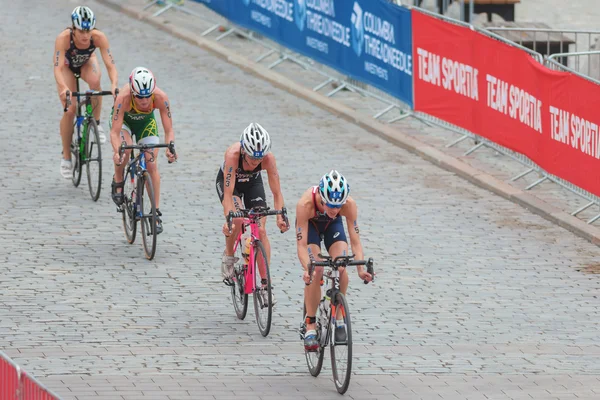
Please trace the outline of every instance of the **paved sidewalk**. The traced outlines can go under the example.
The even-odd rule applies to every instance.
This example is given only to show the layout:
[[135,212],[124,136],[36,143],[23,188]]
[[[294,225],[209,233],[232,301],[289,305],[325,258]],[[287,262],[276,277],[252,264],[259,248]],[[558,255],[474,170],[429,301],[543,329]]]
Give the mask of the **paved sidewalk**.
[[[271,132],[287,206],[292,210],[298,195],[334,166],[347,175],[360,208],[361,233],[366,254],[375,257],[379,280],[373,285],[361,285],[353,272],[349,296],[355,344],[353,380],[345,399],[522,399],[596,399],[600,390],[598,280],[591,272],[599,268],[597,247],[508,201],[475,186],[335,116],[266,83],[207,52],[94,1],[90,3],[98,17],[98,25],[109,37],[122,82],[136,65],[148,65],[171,98],[180,161],[169,166],[160,155],[165,232],[159,236],[156,260],[145,261],[140,244],[127,245],[110,194],[110,145],[104,145],[103,192],[97,204],[91,201],[85,185],[77,189],[60,177],[58,122],[61,114],[52,74],[51,55],[55,35],[66,25],[74,3],[68,0],[19,2],[0,0],[0,50],[7,103],[0,113],[0,135],[9,143],[27,143],[27,152],[8,144],[0,163],[5,179],[1,182],[0,201],[4,228],[0,234],[0,348],[64,399],[210,399],[339,398],[332,382],[328,354],[321,377],[311,378],[307,372],[298,332],[303,286],[292,233],[280,235],[271,222],[268,227],[273,248],[272,273],[278,303],[270,336],[262,339],[250,313],[245,321],[237,320],[218,272],[223,240],[220,232],[222,217],[213,183],[226,146],[234,142],[249,121],[258,120]],[[106,124],[111,102],[105,100],[102,124]],[[24,33],[22,21],[38,21]]]

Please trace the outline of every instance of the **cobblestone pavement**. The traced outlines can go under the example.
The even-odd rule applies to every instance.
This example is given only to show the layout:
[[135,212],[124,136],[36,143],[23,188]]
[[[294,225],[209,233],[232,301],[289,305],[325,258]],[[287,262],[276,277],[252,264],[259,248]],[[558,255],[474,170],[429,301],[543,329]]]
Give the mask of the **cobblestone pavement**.
[[[104,164],[102,198],[92,203],[85,186],[76,189],[59,175],[60,139],[57,131],[61,110],[56,94],[51,62],[54,39],[77,4],[69,0],[16,2],[0,0],[0,54],[6,103],[1,112],[0,136],[6,143],[0,165],[4,177],[0,182],[0,211],[4,224],[0,237],[0,349],[65,399],[211,399],[338,398],[330,378],[329,355],[320,378],[309,377],[298,335],[302,287],[293,234],[279,234],[271,221],[272,275],[278,300],[271,335],[262,339],[250,314],[244,322],[236,319],[228,294],[218,277],[222,216],[213,183],[226,146],[234,142],[249,121],[258,120],[271,132],[287,205],[292,209],[298,196],[334,166],[347,176],[360,207],[361,232],[367,256],[374,256],[379,277],[374,285],[362,285],[353,273],[349,296],[355,342],[354,375],[346,398],[375,399],[597,398],[600,390],[598,280],[592,273],[600,269],[597,247],[505,200],[476,187],[336,117],[240,71],[208,53],[92,1],[99,27],[109,37],[122,84],[133,66],[148,65],[171,98],[180,162],[169,166],[161,155],[164,225],[155,260],[145,261],[140,243],[128,246],[109,194],[112,166]],[[110,145],[103,146],[105,160],[110,160]],[[106,100],[103,125],[111,106]]]

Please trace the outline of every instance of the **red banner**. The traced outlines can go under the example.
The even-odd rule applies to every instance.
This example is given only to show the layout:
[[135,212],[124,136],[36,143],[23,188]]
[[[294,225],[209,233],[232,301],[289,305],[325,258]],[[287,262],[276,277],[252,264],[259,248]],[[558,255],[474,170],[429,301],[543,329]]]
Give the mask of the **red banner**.
[[0,400],[10,399],[29,400],[61,400],[46,389],[33,378],[29,376],[23,371],[18,375],[18,366],[11,361],[8,357],[0,353]]
[[600,95],[600,87],[573,74],[551,70],[540,64],[526,52],[465,27],[455,25],[413,10],[414,97],[415,109],[459,126],[517,152],[524,154],[545,170],[599,196],[600,194],[600,174],[594,172],[600,169],[599,131],[594,119],[600,122],[597,106]]
[[20,399],[25,400],[60,400],[36,382],[33,378],[28,376],[24,371],[21,379],[21,395]]
[[11,399],[15,398],[19,385],[19,378],[17,374],[16,366],[7,360],[3,358],[0,353],[0,399]]

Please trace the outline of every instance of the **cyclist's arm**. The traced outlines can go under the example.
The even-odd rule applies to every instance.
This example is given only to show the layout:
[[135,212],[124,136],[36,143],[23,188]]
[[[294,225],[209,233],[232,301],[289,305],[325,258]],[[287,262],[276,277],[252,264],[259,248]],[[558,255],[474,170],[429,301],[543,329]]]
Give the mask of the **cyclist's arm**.
[[225,156],[224,171],[223,169],[224,177],[224,192],[223,203],[224,215],[227,216],[230,211],[236,211],[233,200],[233,196],[236,179],[236,166],[239,156],[234,149],[235,145],[227,149]]
[[124,117],[125,112],[129,110],[130,104],[128,103],[129,99],[130,92],[127,86],[124,86],[120,91],[116,99],[113,108],[111,125],[110,138],[114,153],[118,153],[118,151],[122,141],[120,137],[120,133],[122,128]]
[[267,172],[268,178],[269,186],[272,192],[274,199],[274,205],[275,209],[280,210],[284,205],[284,201],[283,196],[281,190],[280,182],[278,170],[276,164],[275,156],[271,152],[263,159],[263,165]]
[[111,90],[114,91],[118,84],[118,73],[111,50],[109,46],[109,42],[104,33],[94,29],[94,41],[96,45],[100,50],[101,56],[108,72],[109,77],[111,82]]
[[308,272],[308,267],[310,263],[311,259],[308,246],[308,229],[309,219],[311,215],[309,204],[306,199],[306,194],[301,197],[301,198],[297,204],[296,211],[296,228],[297,248],[298,258],[304,270]]
[[55,79],[58,87],[62,89],[61,91],[68,88],[63,75],[63,70],[67,67],[65,63],[65,38],[64,34],[59,34],[55,42],[55,47],[53,56],[54,72]]
[[154,93],[155,95],[155,107],[159,110],[165,134],[165,143],[170,143],[171,141],[175,141],[174,134],[171,111],[170,107],[171,107],[168,97],[165,92],[158,88],[156,88]]
[[[347,201],[344,205],[341,211],[341,215],[345,217],[347,225],[350,238],[351,250],[354,255],[356,260],[363,260],[364,256],[362,246],[360,239],[359,228],[357,220],[357,206],[355,202],[350,196]],[[356,266],[359,273],[365,268],[362,266]]]

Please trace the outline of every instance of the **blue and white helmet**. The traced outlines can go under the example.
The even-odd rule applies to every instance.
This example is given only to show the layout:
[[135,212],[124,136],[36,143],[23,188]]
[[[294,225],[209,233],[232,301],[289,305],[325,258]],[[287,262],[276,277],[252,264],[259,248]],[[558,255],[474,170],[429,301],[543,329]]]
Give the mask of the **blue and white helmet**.
[[152,72],[148,69],[144,67],[136,67],[131,73],[129,77],[129,81],[131,90],[134,95],[141,97],[150,97],[153,93],[156,87],[156,80]]
[[73,11],[71,17],[73,25],[76,29],[88,31],[94,29],[96,22],[95,15],[89,7],[83,6],[77,6]]
[[348,197],[350,189],[349,185],[344,177],[336,170],[332,170],[321,178],[319,185],[319,193],[322,199],[327,205],[335,207],[341,207],[346,201]]
[[259,123],[250,123],[245,129],[240,138],[241,146],[244,152],[251,157],[256,158],[261,158],[267,155],[271,146],[271,142],[269,134]]

